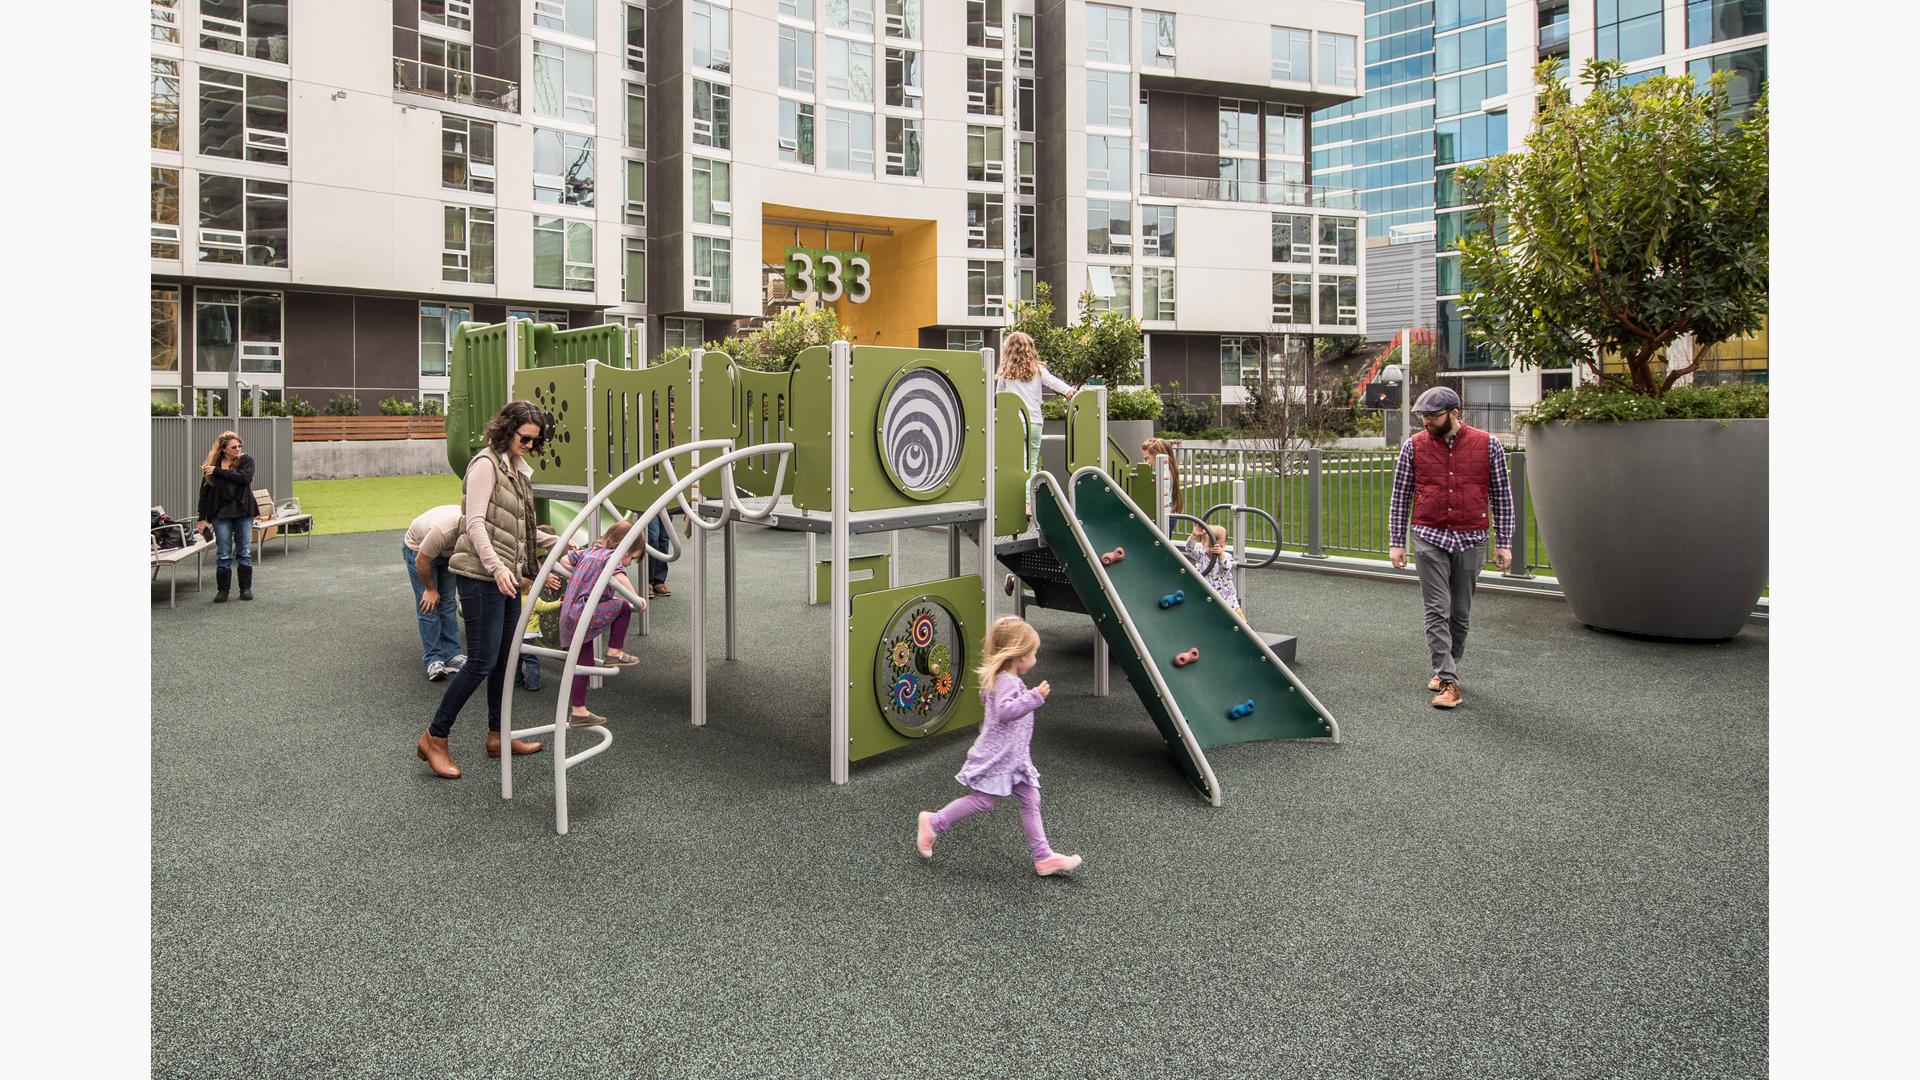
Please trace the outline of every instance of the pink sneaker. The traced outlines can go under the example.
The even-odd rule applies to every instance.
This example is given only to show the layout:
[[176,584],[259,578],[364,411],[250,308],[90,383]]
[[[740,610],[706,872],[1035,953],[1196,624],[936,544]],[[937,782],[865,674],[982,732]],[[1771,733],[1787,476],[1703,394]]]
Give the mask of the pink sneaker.
[[1073,870],[1079,867],[1082,863],[1082,857],[1078,855],[1063,855],[1057,853],[1047,858],[1034,863],[1037,875],[1048,876]]
[[935,834],[932,824],[934,813],[922,811],[918,815],[918,821],[916,843],[916,847],[920,856],[925,859],[932,859]]

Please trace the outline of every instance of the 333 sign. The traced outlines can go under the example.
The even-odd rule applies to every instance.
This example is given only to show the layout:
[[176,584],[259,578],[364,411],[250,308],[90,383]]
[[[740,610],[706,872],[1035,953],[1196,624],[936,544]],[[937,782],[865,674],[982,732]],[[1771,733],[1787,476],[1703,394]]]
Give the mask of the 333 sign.
[[872,291],[870,257],[864,253],[795,247],[787,247],[784,279],[791,295],[799,299],[817,299],[830,303],[844,298],[853,303],[863,303],[870,299]]

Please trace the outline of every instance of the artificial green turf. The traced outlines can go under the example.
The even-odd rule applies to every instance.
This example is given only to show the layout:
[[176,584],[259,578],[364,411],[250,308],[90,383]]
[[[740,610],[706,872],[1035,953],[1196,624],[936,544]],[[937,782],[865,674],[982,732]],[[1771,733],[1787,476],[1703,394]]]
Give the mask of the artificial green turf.
[[317,535],[386,531],[406,528],[417,515],[434,506],[460,501],[461,477],[448,475],[383,477],[295,482],[294,493],[304,512],[313,514]]

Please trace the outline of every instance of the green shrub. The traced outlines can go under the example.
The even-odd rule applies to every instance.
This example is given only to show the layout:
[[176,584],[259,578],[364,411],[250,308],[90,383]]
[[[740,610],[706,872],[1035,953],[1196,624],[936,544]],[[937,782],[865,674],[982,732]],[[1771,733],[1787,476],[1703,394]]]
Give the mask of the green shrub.
[[1236,438],[1240,434],[1231,429],[1217,426],[1208,426],[1192,436],[1194,439],[1201,440],[1224,441]]
[[151,416],[180,416],[183,411],[183,404],[178,401],[151,401]]
[[1058,421],[1064,420],[1066,416],[1067,404],[1066,399],[1059,397],[1043,397],[1041,404],[1042,420]]
[[418,414],[424,416],[442,416],[444,412],[440,399],[436,398],[428,398],[421,401],[418,408]]
[[416,414],[417,410],[416,404],[412,401],[399,399],[395,397],[388,397],[379,403],[379,414],[386,416],[411,416]]
[[360,399],[353,395],[339,395],[328,400],[324,408],[324,414],[330,416],[356,416],[361,414],[362,405]]
[[1515,417],[1516,422],[1525,425],[1554,421],[1633,421],[1667,419],[1713,419],[1766,418],[1769,411],[1768,386],[1756,384],[1737,384],[1721,386],[1675,386],[1657,399],[1619,382],[1611,382],[1588,384],[1553,392],[1528,411]]
[[1107,398],[1107,409],[1108,419],[1122,421],[1155,420],[1160,419],[1164,408],[1161,398],[1152,389],[1139,389],[1110,391]]
[[1156,427],[1163,433],[1190,433],[1204,430],[1215,425],[1218,413],[1216,403],[1210,398],[1203,404],[1180,395],[1178,382],[1171,382],[1155,387],[1163,402]]
[[293,417],[310,417],[316,415],[316,411],[310,402],[300,396],[292,396],[286,407],[286,415]]

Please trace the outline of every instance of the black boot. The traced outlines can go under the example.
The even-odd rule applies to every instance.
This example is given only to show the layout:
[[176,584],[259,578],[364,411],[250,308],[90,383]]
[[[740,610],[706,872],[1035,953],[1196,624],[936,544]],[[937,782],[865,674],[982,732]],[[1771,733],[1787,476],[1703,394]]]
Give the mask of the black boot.
[[238,567],[238,575],[240,591],[240,600],[249,601],[253,599],[251,588],[252,573],[253,567],[248,564],[243,564]]
[[224,603],[228,601],[232,573],[231,569],[222,569],[216,568],[216,578],[218,590],[213,602],[218,603]]

